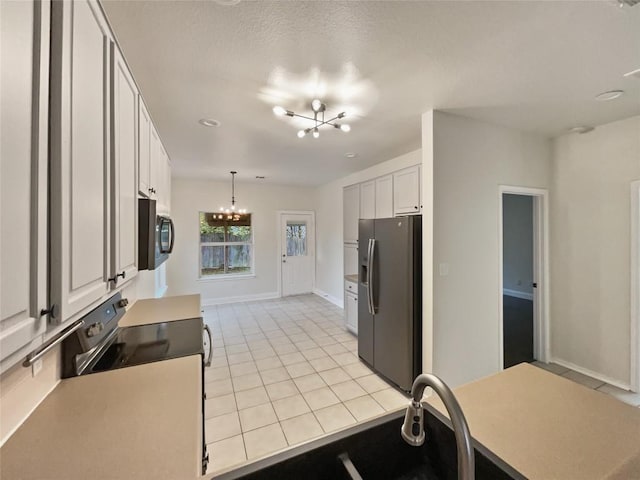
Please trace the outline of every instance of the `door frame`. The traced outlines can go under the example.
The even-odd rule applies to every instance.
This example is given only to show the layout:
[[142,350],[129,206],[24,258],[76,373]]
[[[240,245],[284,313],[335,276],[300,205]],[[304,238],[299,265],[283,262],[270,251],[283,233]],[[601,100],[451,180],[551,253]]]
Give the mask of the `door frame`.
[[630,189],[630,217],[631,235],[630,244],[631,250],[630,255],[631,265],[630,272],[631,276],[630,281],[630,363],[630,387],[631,391],[636,392],[640,391],[640,180],[631,182]]
[[498,235],[499,257],[499,287],[498,294],[499,316],[499,354],[500,370],[504,370],[504,341],[503,270],[503,194],[513,194],[533,197],[534,238],[533,243],[533,271],[534,281],[539,285],[534,291],[534,355],[537,360],[547,363],[550,359],[550,320],[549,312],[550,308],[549,255],[549,191],[545,189],[505,185],[498,185]]
[[278,297],[283,297],[282,276],[282,264],[281,257],[283,249],[282,240],[282,230],[284,226],[282,223],[282,219],[283,215],[310,215],[313,228],[313,234],[310,238],[312,239],[313,243],[312,282],[312,293],[315,289],[316,271],[316,240],[317,238],[316,231],[315,212],[310,210],[280,210],[276,212],[276,223],[278,231],[277,240],[278,251],[277,254],[277,287]]

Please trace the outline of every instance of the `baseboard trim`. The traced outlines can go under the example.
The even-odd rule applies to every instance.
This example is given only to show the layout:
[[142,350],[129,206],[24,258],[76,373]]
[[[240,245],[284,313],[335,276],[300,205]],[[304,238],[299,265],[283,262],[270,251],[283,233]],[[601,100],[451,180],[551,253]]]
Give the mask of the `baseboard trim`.
[[230,297],[212,298],[206,298],[202,299],[202,306],[212,306],[231,303],[242,302],[254,301],[267,300],[271,299],[280,298],[281,295],[277,292],[267,292],[265,293],[248,295],[234,296]]
[[531,293],[527,293],[509,289],[504,288],[506,289],[503,289],[503,295],[509,296],[522,299],[529,300],[533,301],[533,294]]
[[327,300],[333,304],[341,308],[344,308],[344,304],[343,301],[317,288],[314,288],[313,291],[314,294]]
[[591,377],[624,390],[630,391],[631,389],[629,383],[622,382],[607,376],[580,366],[573,363],[556,357],[552,357],[550,361],[551,363],[555,363],[566,368],[568,368],[577,372]]

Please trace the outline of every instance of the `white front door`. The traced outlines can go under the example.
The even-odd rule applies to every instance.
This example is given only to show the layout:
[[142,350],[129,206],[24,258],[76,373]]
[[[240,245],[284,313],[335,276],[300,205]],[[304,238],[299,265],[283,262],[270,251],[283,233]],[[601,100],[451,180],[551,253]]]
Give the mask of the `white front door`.
[[314,221],[312,214],[287,214],[283,213],[280,217],[281,247],[280,259],[282,267],[282,296],[310,293],[313,289],[315,264]]

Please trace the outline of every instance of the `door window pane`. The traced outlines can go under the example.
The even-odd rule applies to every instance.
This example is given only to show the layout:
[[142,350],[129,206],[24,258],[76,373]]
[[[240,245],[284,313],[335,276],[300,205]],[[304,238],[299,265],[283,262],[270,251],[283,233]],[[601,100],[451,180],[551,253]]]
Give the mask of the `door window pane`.
[[302,223],[293,223],[287,222],[286,231],[287,252],[287,256],[305,256],[307,253],[307,249],[306,224]]

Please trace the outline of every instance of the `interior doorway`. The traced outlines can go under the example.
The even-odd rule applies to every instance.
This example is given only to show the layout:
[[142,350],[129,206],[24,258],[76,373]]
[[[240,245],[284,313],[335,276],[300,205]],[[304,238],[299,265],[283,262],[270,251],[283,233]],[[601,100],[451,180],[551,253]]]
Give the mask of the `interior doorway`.
[[280,250],[279,258],[281,291],[282,296],[288,296],[313,292],[315,280],[315,220],[313,212],[279,212]]
[[500,308],[500,356],[501,368],[506,368],[523,362],[548,361],[546,299],[548,290],[547,271],[547,194],[546,190],[501,186],[499,194],[500,282],[499,300]]

